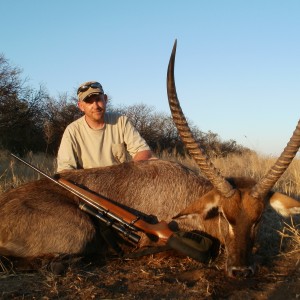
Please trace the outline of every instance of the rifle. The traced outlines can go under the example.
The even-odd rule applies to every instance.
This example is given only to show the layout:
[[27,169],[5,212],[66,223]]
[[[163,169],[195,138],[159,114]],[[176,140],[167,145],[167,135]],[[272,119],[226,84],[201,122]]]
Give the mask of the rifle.
[[140,237],[136,232],[141,231],[148,235],[154,236],[159,244],[167,245],[171,248],[180,252],[198,261],[207,261],[210,257],[209,250],[212,244],[211,240],[202,236],[198,241],[190,238],[188,233],[184,232],[175,232],[170,229],[165,221],[161,221],[155,224],[148,223],[139,217],[125,209],[113,203],[112,201],[79,186],[63,178],[56,179],[48,175],[28,162],[11,153],[12,156],[56,184],[67,190],[83,201],[79,204],[79,208],[85,212],[92,215],[97,218],[109,227],[115,229],[127,238],[135,243],[139,243]]

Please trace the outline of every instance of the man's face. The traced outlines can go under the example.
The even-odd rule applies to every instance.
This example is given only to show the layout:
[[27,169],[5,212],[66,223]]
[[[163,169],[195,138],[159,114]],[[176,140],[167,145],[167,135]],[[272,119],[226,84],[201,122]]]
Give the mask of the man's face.
[[81,111],[85,114],[86,118],[90,120],[95,122],[104,121],[104,115],[106,108],[107,96],[104,94],[94,94],[87,98],[83,101],[78,102],[78,105]]

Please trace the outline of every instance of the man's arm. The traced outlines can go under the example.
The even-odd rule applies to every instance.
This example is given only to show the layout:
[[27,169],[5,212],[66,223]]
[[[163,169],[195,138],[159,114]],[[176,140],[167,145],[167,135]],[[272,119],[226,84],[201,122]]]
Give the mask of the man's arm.
[[146,142],[141,136],[137,129],[135,128],[129,120],[127,116],[121,116],[124,121],[124,141],[126,145],[127,149],[127,150],[132,157],[133,161],[148,160],[154,158],[153,154],[149,146]]
[[70,134],[67,129],[66,131],[65,129],[58,152],[57,159],[57,172],[67,171],[68,170],[77,168],[77,165],[73,147],[72,148],[72,144]]

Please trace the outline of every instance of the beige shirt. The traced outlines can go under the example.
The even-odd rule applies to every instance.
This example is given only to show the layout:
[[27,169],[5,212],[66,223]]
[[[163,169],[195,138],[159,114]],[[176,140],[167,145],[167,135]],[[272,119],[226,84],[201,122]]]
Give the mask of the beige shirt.
[[57,172],[68,169],[88,168],[112,165],[124,162],[128,159],[128,154],[132,157],[138,152],[145,150],[150,150],[148,145],[126,116],[121,115],[114,113],[105,113],[105,126],[101,129],[96,130],[89,127],[84,116],[68,125],[63,135],[57,157]]

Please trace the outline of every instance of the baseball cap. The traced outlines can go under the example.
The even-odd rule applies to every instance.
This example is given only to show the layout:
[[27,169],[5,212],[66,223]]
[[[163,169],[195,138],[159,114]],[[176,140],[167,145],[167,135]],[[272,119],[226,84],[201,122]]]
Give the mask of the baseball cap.
[[101,84],[99,82],[95,81],[89,81],[80,85],[77,91],[78,99],[79,101],[83,101],[88,97],[93,94],[104,94],[104,91]]

